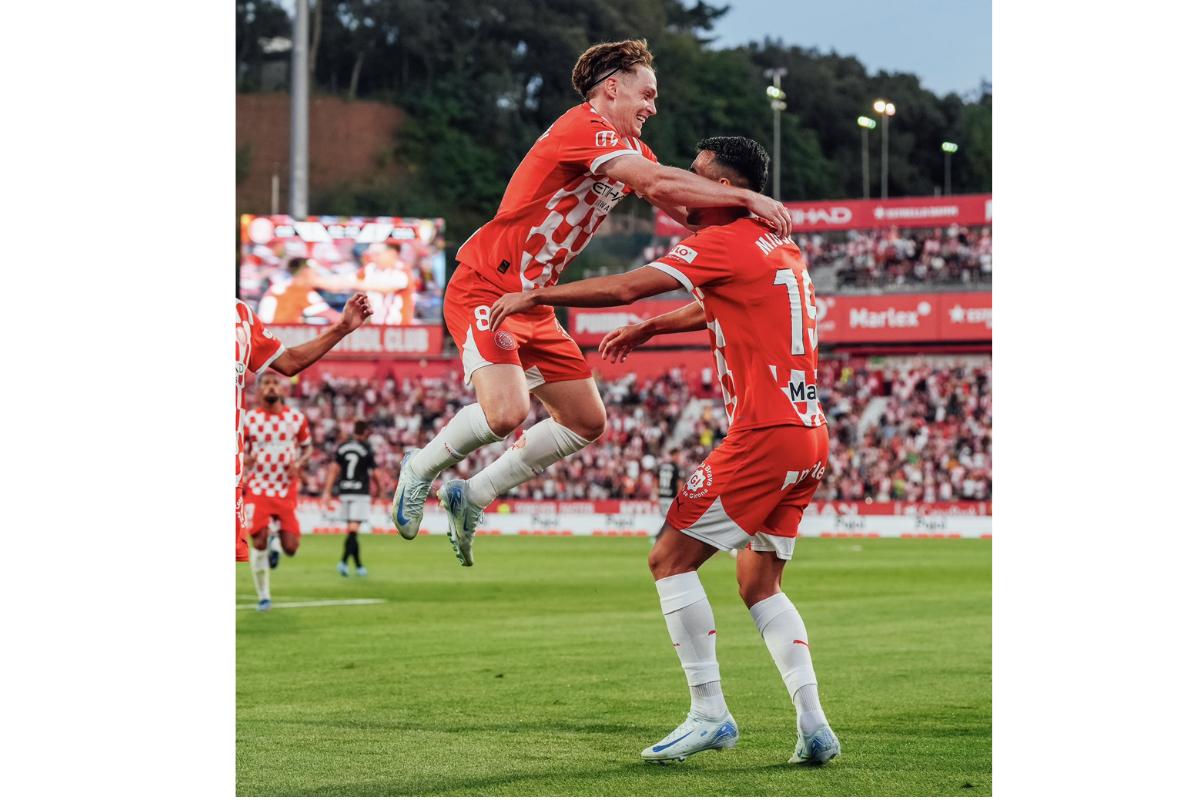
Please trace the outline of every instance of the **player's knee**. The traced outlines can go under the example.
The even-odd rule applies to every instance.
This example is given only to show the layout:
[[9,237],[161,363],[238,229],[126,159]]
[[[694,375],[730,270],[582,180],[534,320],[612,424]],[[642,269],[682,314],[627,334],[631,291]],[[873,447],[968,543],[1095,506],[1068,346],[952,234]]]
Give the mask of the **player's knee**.
[[280,538],[283,551],[289,556],[294,556],[298,550],[300,541],[299,535],[291,534],[283,534]]
[[513,399],[503,403],[496,403],[493,407],[484,409],[489,428],[499,437],[506,437],[523,424],[529,413],[531,407],[527,396],[521,399]]
[[606,416],[602,408],[598,411],[585,414],[567,426],[580,436],[589,441],[594,441],[600,438],[606,432]]
[[748,608],[780,592],[779,584],[773,580],[748,578],[739,580],[739,593],[743,601]]
[[648,559],[648,566],[655,580],[658,580],[695,569],[686,559],[669,547],[662,546],[661,540],[651,550]]

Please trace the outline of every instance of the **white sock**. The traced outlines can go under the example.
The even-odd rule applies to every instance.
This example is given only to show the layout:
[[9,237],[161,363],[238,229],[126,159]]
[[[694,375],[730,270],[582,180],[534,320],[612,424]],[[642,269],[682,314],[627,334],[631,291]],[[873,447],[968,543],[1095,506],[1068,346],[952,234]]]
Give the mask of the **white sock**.
[[270,599],[269,576],[270,572],[269,563],[269,554],[267,549],[259,550],[252,547],[250,563],[252,574],[259,600]]
[[417,476],[423,479],[431,480],[448,467],[461,461],[471,452],[484,445],[501,441],[503,437],[498,436],[490,429],[482,407],[476,403],[460,409],[445,427],[423,448],[415,454],[410,463]]
[[808,635],[802,618],[786,595],[780,592],[752,606],[750,612],[776,664],[797,712],[799,731],[808,734],[828,723],[818,698],[817,681],[808,643]]
[[591,441],[548,417],[529,428],[518,442],[480,472],[469,479],[467,487],[467,498],[473,504],[481,508],[486,506],[502,494],[542,472],[550,465],[582,449]]
[[283,554],[283,550],[281,542],[281,538],[278,533],[272,532],[268,542],[268,552],[275,552],[281,555]]
[[656,581],[662,612],[688,682],[692,703],[691,714],[718,721],[729,713],[720,685],[719,667],[716,657],[716,631],[712,609],[697,573],[693,571],[672,576]]

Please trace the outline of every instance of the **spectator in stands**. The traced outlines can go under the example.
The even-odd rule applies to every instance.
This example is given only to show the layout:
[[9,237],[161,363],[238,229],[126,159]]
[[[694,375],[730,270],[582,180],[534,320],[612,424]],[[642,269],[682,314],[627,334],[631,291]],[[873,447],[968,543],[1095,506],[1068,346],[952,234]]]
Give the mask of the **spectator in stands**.
[[[830,471],[817,500],[921,502],[991,499],[991,361],[932,363],[923,359],[874,365],[858,360],[828,360],[820,366],[821,400],[831,427]],[[702,390],[703,371],[694,376],[694,389],[681,368],[653,376],[629,375],[601,383],[602,396],[609,413],[608,434],[572,459],[554,465],[536,480],[520,486],[514,497],[532,499],[653,499],[656,494],[656,460],[673,447],[679,447],[685,474],[722,440],[729,424],[712,386]],[[404,450],[420,444],[423,431],[440,427],[472,398],[454,371],[437,377],[370,378],[304,377],[292,396],[309,420],[316,451],[301,482],[304,495],[321,494],[320,476],[338,441],[351,434],[354,420],[361,417],[372,424],[370,441],[383,475],[395,475]],[[512,441],[482,449],[450,471],[467,476],[507,447]],[[526,425],[546,417],[543,409],[536,405]]]

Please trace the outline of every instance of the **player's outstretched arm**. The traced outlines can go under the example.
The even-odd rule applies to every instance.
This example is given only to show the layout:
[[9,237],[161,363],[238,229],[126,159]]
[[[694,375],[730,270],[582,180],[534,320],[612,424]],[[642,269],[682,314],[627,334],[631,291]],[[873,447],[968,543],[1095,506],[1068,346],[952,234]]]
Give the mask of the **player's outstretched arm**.
[[642,345],[657,335],[703,330],[707,324],[703,308],[697,301],[673,311],[636,324],[623,326],[606,334],[599,346],[598,352],[601,358],[616,363],[624,362],[632,350]]
[[491,307],[490,316],[492,330],[499,329],[500,325],[509,315],[526,312],[539,305],[585,307],[605,307],[626,305],[638,299],[675,290],[681,287],[680,282],[665,272],[652,267],[643,267],[624,274],[576,281],[568,284],[502,295]]
[[766,221],[783,236],[790,236],[792,226],[790,214],[782,204],[759,193],[702,177],[688,171],[655,163],[641,156],[631,154],[615,158],[597,167],[598,172],[628,185],[654,205],[670,214],[682,207],[692,208],[715,207],[743,207]]
[[347,302],[340,319],[327,330],[309,342],[289,348],[271,363],[271,368],[280,373],[289,376],[295,375],[320,359],[348,334],[360,327],[373,312],[366,295],[361,293],[356,293]]

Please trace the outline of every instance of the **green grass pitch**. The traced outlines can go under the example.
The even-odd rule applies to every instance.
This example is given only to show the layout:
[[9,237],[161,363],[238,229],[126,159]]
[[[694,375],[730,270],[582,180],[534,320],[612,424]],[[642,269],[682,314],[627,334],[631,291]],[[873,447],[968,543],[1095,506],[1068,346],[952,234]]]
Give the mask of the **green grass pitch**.
[[[370,576],[343,578],[334,572],[342,538],[307,536],[298,554],[271,573],[274,602],[382,598],[381,604],[237,611],[237,790],[243,795],[991,795],[991,542],[980,540],[801,540],[783,585],[807,621],[824,707],[844,751],[824,769],[787,766],[795,740],[793,711],[777,671],[736,591],[733,560],[719,553],[699,571],[716,615],[723,688],[742,737],[733,751],[706,752],[669,767],[642,764],[638,753],[676,727],[689,707],[685,680],[665,628],[646,563],[647,539],[487,537],[476,542],[476,567],[461,568],[444,537],[364,537],[363,549]],[[237,603],[253,604],[252,576],[238,564]]]

